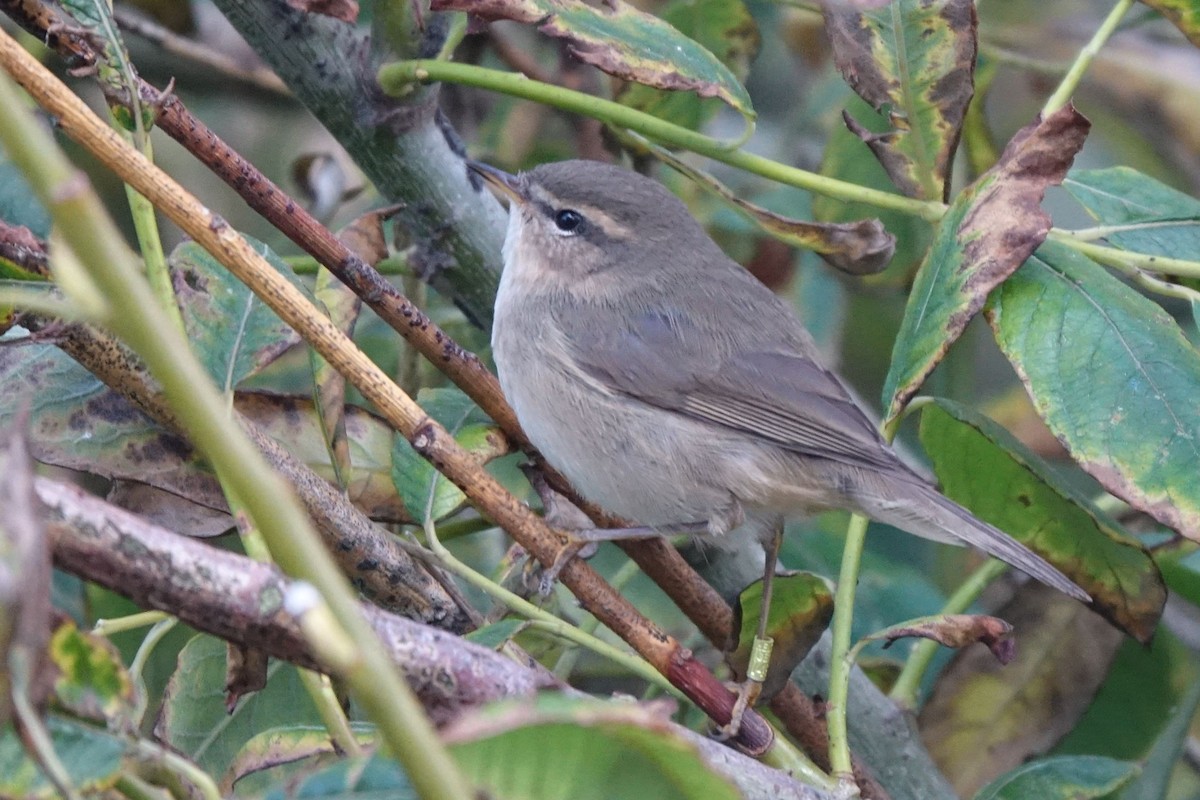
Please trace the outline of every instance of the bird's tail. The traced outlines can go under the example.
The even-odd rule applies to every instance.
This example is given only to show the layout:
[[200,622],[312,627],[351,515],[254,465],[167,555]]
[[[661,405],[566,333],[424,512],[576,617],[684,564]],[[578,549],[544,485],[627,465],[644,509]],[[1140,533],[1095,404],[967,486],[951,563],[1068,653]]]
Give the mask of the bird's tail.
[[914,475],[911,482],[901,479],[892,488],[898,491],[891,497],[859,497],[862,509],[868,516],[921,537],[956,544],[968,544],[1019,569],[1045,584],[1081,601],[1089,602],[1091,597],[1054,566],[1006,533],[976,518],[967,510],[942,495]]

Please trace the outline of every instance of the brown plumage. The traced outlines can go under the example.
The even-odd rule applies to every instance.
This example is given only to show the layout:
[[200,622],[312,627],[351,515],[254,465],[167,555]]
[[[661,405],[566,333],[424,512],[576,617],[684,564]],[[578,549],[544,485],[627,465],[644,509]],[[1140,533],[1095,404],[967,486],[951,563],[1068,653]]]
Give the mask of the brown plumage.
[[483,167],[477,170],[512,198],[504,271],[496,303],[493,348],[503,388],[534,445],[587,497],[616,514],[670,533],[673,525],[703,523],[711,536],[721,537],[744,522],[765,524],[779,517],[828,508],[851,509],[924,538],[971,545],[1082,601],[1090,598],[1061,572],[1014,539],[939,494],[896,456],[835,375],[820,365],[813,342],[792,309],[722,253],[678,199],[652,179],[597,162],[571,161],[544,165],[515,178]]

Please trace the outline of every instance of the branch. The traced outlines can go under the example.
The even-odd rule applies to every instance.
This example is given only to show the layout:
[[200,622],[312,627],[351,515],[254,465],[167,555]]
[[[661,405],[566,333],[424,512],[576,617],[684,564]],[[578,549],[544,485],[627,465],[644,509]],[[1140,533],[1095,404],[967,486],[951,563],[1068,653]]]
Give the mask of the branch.
[[399,217],[417,245],[410,262],[420,276],[449,297],[477,324],[489,329],[500,268],[499,255],[506,217],[491,196],[472,185],[462,160],[466,149],[436,107],[435,94],[421,93],[414,103],[389,100],[379,91],[370,61],[369,42],[354,26],[327,17],[297,10],[284,0],[216,0],[215,4],[239,32],[348,152],[387,200],[403,204]]
[[[37,477],[36,489],[50,516],[55,566],[126,596],[142,607],[167,611],[197,629],[242,646],[252,647],[306,668],[320,669],[296,621],[282,609],[282,600],[292,582],[273,566],[173,533],[88,494],[72,485]],[[361,611],[436,723],[445,723],[467,709],[508,696],[531,697],[536,691],[553,686],[547,679],[492,650],[472,644],[456,636],[384,611],[370,604],[360,603]]]
[[[38,477],[35,490],[48,511],[55,564],[62,569],[128,597],[142,607],[168,611],[199,630],[307,668],[319,668],[296,621],[282,610],[281,601],[293,583],[272,566],[177,535],[70,485]],[[530,698],[540,690],[570,691],[546,672],[529,668],[493,650],[472,644],[464,639],[363,604],[361,610],[435,722],[441,726],[487,703],[509,698]],[[785,794],[802,800],[829,800],[829,795],[797,782],[714,741],[672,724],[672,733],[689,739],[713,769],[733,781],[748,800],[764,800]]]
[[[418,621],[459,632],[467,628],[466,616],[434,578],[392,537],[377,526],[326,481],[242,417],[241,426],[272,467],[292,485],[325,540],[328,549],[357,587],[382,607]],[[59,347],[112,389],[127,398],[157,423],[183,436],[184,430],[153,380],[131,354],[113,337],[84,324],[53,325],[55,341]],[[27,314],[22,317],[22,324],[35,333],[52,325],[47,319]]]

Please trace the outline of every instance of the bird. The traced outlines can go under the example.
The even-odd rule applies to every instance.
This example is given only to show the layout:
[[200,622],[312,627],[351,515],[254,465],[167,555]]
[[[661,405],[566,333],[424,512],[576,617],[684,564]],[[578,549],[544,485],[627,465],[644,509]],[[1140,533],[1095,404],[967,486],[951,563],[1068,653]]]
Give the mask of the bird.
[[718,543],[738,528],[752,530],[767,549],[771,573],[782,519],[828,509],[848,509],[923,538],[977,547],[1073,598],[1089,602],[1089,595],[1040,555],[944,496],[897,455],[840,379],[819,361],[817,346],[794,310],[721,250],[678,197],[649,177],[603,162],[572,160],[543,164],[516,176],[475,161],[468,167],[510,203],[491,342],[501,388],[531,442],[588,500],[637,524],[634,533],[666,535],[687,532]]

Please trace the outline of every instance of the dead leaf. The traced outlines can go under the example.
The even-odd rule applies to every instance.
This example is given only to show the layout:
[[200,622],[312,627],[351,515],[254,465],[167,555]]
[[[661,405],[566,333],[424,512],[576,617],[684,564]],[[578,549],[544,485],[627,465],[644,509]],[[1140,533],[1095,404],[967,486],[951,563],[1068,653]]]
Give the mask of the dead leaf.
[[939,677],[932,694],[920,712],[918,721],[923,741],[960,796],[971,797],[986,783],[1049,749],[1078,723],[1106,675],[1123,635],[1085,607],[1044,586],[1031,583],[1025,586],[1013,601],[997,611],[1010,621],[1022,647],[1014,660],[1005,667],[979,648],[962,649]]

